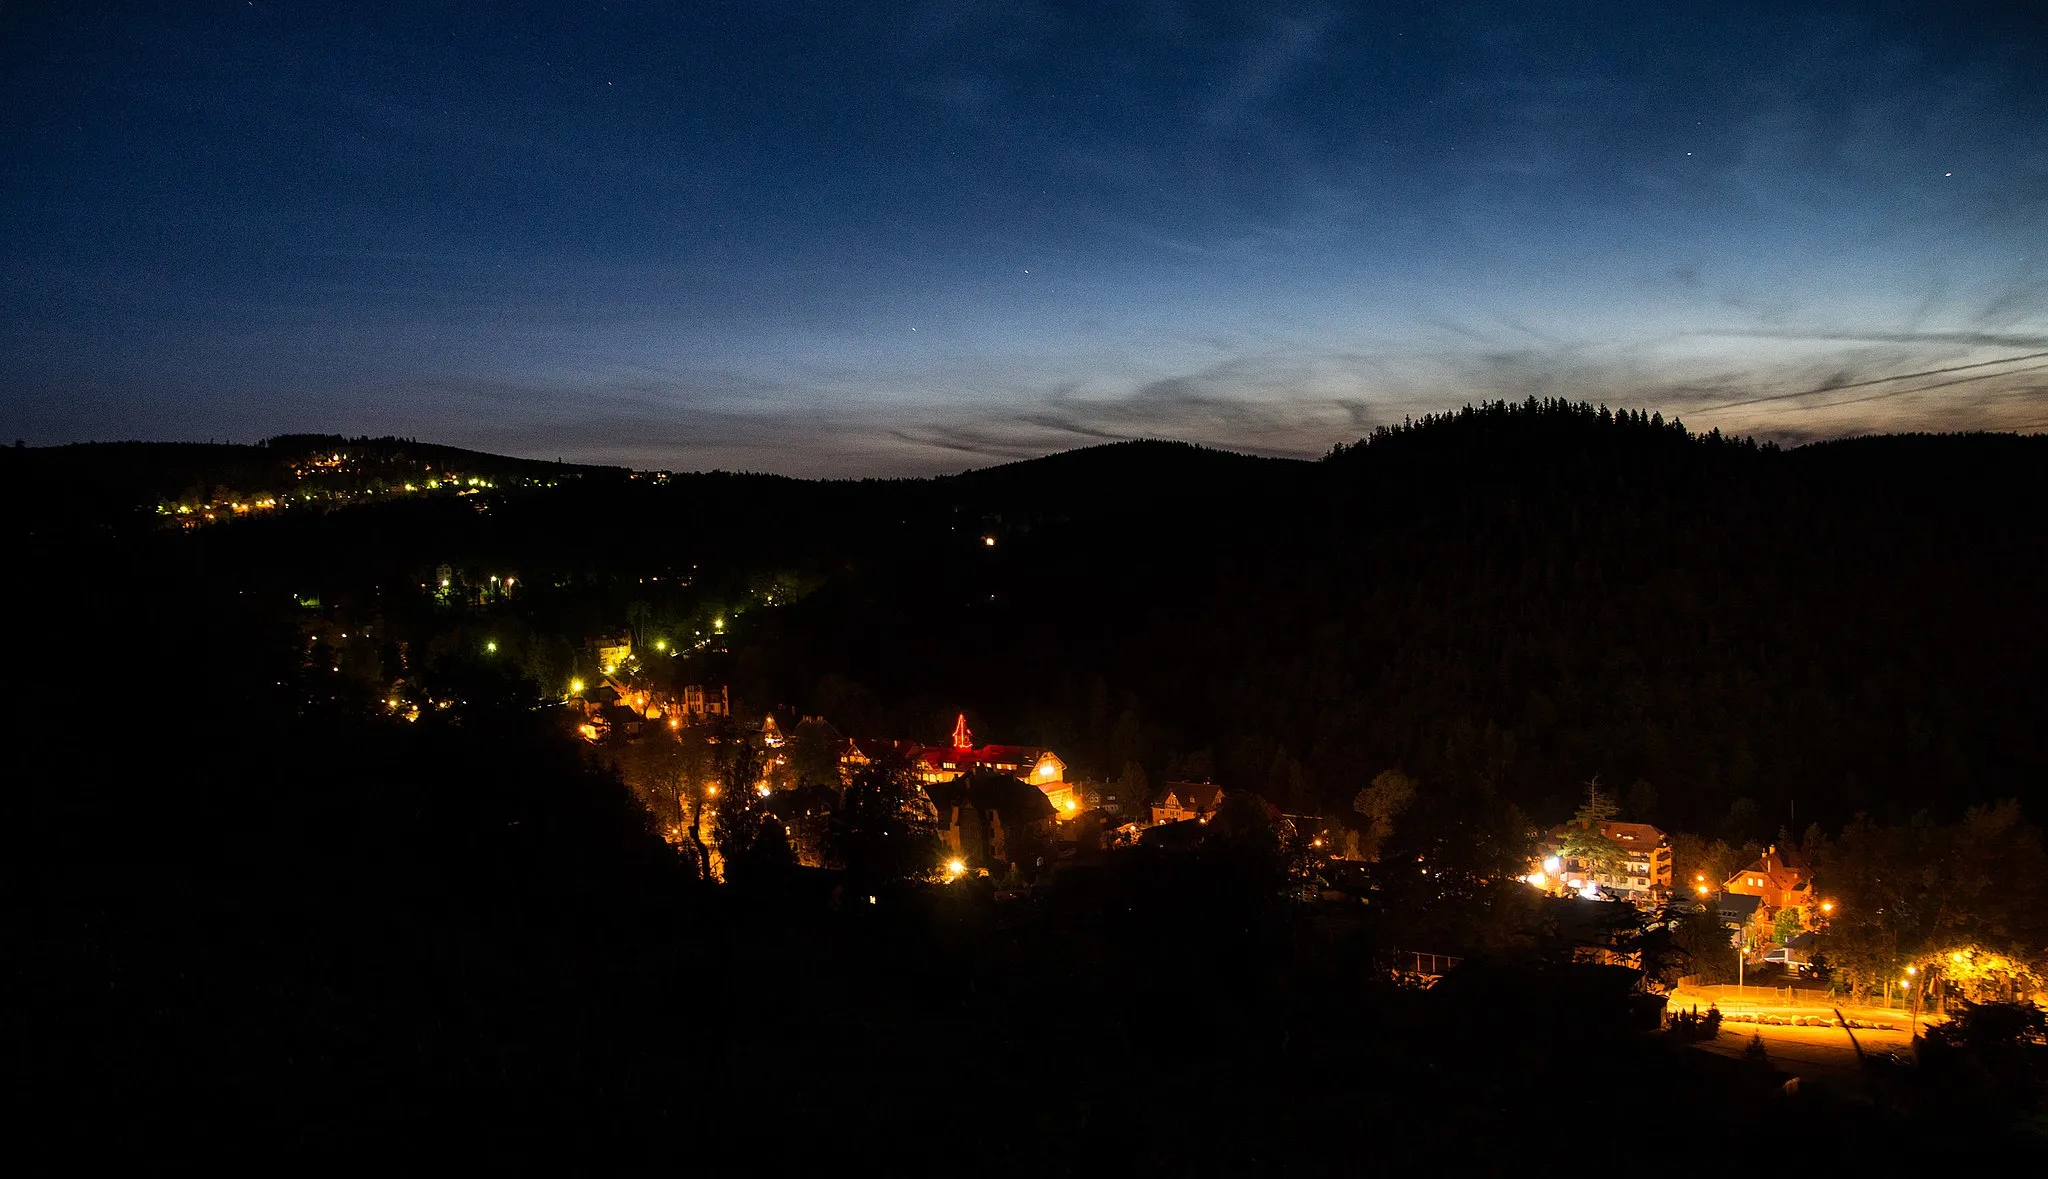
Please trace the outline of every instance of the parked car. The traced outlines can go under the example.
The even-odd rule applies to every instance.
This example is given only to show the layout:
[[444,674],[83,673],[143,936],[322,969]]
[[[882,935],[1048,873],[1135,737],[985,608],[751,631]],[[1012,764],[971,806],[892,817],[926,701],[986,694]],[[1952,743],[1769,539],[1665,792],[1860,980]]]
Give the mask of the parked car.
[[1797,952],[1784,947],[1770,949],[1764,956],[1764,963],[1780,966],[1790,973],[1804,974],[1812,970],[1812,963],[1798,958]]

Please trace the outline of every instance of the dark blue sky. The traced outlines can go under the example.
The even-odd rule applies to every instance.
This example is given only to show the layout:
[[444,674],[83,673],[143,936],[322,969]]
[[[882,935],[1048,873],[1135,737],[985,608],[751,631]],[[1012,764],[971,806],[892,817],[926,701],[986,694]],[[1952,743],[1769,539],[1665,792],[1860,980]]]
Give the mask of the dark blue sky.
[[947,471],[1124,436],[1173,437],[1271,453],[1314,454],[1383,423],[1481,398],[1562,395],[1659,409],[1695,425],[1795,439],[1879,429],[2048,428],[2048,23],[2032,5],[1212,5],[1152,3],[328,5],[184,2],[0,6],[0,431],[38,443],[131,437],[251,439],[292,430],[394,433],[527,455],[818,475]]

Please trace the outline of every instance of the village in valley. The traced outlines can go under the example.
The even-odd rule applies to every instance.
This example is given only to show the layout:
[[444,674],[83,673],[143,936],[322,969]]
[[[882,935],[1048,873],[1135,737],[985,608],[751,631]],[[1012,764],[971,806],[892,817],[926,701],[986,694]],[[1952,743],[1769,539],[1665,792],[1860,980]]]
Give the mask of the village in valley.
[[[1629,1079],[1586,1100],[1663,1134],[1676,1108],[1737,1134],[1905,1113],[1936,1138],[1967,1108],[2018,1118],[2034,1099],[2006,1065],[2040,1046],[2048,861],[2017,767],[1989,755],[2032,733],[2027,699],[1987,688],[2032,656],[1980,651],[1991,672],[1915,697],[1935,654],[1870,668],[1862,629],[1767,593],[1746,611],[1783,627],[1734,644],[1717,607],[1678,627],[1645,598],[1580,588],[1585,537],[1560,522],[1532,539],[1528,514],[1470,540],[1464,513],[1373,532],[1401,478],[1347,492],[1347,456],[1297,470],[1252,463],[1242,480],[1304,480],[1297,513],[1145,500],[1160,485],[1229,489],[1203,453],[1120,448],[972,483],[819,485],[753,476],[578,473],[417,447],[323,439],[230,455],[250,472],[167,470],[164,487],[215,488],[189,512],[128,512],[64,561],[61,592],[148,620],[116,629],[165,696],[202,682],[236,739],[177,715],[147,718],[147,741],[43,743],[45,795],[72,807],[44,842],[86,841],[74,957],[98,954],[109,898],[172,897],[175,936],[132,940],[116,980],[157,972],[61,1044],[100,1043],[118,1061],[174,995],[211,1036],[220,993],[259,1016],[214,1071],[268,1101],[273,1057],[337,1059],[361,1033],[387,1048],[316,1094],[345,1103],[431,1054],[393,1121],[451,1077],[494,1076],[514,1056],[534,1062],[475,1092],[493,1116],[524,1094],[581,1124],[627,1090],[666,1139],[753,1113],[778,1132],[839,1116],[843,1139],[934,1123],[973,1128],[991,1093],[1050,1093],[1047,1143],[1093,1124],[1099,1149],[1210,1149],[1158,1120],[1155,1094],[1185,1083],[1251,1105],[1232,1167],[1366,1114],[1395,1127],[1444,1123],[1426,1162],[1512,1111],[1546,1133],[1554,1103],[1517,1101],[1557,1069]],[[1776,462],[1579,406],[1479,410],[1432,430],[1541,427],[1692,447],[1714,463]],[[1348,502],[1347,548],[1332,556],[1316,524],[1235,552],[1211,541],[1311,519],[1323,501]],[[1799,682],[1814,666],[1903,702],[1897,724]],[[277,1002],[279,929],[343,946],[302,959],[297,990]],[[1047,1012],[1100,1046],[1082,1071],[1045,1035]],[[472,1033],[448,1039],[446,995],[480,995]],[[1732,555],[1712,549],[1663,593],[1710,582]],[[190,1037],[163,1040],[162,1075],[184,1077]],[[1754,560],[1776,570],[1805,550],[1791,541]],[[1496,567],[1470,555],[1497,543],[1525,557]],[[219,968],[194,971],[183,945],[208,946]],[[1344,1157],[1377,1157],[1377,1128]],[[1197,1025],[1159,996],[1193,998]],[[1197,576],[1158,575],[1200,554]],[[1692,518],[1669,507],[1658,537]]]
[[[584,652],[598,670],[595,681],[572,680],[563,699],[565,722],[629,784],[661,822],[662,835],[708,879],[726,879],[729,860],[760,846],[765,831],[796,871],[840,868],[831,829],[858,784],[894,774],[907,824],[930,829],[931,861],[920,875],[929,884],[986,887],[995,902],[1029,902],[1034,889],[1125,847],[1181,852],[1203,844],[1215,820],[1242,823],[1248,814],[1268,826],[1286,858],[1294,899],[1311,905],[1370,905],[1379,843],[1419,787],[1398,771],[1383,772],[1359,792],[1350,815],[1288,814],[1258,794],[1212,781],[1169,781],[1138,793],[1128,779],[1101,782],[1075,777],[1058,751],[1044,746],[980,741],[962,711],[944,738],[847,736],[821,715],[746,714],[726,685],[663,685],[646,667],[675,653],[665,639],[641,658],[628,631],[588,639]],[[1544,906],[1575,961],[1645,970],[1647,949],[1649,982],[1672,1006],[1758,1026],[1851,1026],[1875,1035],[1902,1032],[1905,1019],[1936,1018],[1936,1006],[1916,1006],[1915,986],[1923,982],[1968,994],[2007,992],[2025,973],[1995,955],[1951,952],[1944,979],[1921,979],[1910,962],[1869,996],[1854,988],[1859,1019],[1841,1015],[1853,988],[1830,977],[1820,941],[1836,911],[1806,856],[1788,845],[1732,849],[1625,819],[1595,779],[1581,808],[1567,821],[1527,832],[1519,882]],[[1463,959],[1450,936],[1395,956],[1395,974],[1427,986]],[[744,822],[719,826],[721,790],[745,799]],[[1663,934],[1664,949],[1649,951],[1645,932]]]

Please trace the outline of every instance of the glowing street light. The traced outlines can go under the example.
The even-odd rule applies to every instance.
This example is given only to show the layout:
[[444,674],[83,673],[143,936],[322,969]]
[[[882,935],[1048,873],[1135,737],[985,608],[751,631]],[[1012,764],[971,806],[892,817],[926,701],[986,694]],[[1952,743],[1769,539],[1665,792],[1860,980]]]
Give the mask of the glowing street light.
[[726,621],[721,617],[714,619],[713,625],[715,630],[723,630]]
[[498,651],[498,646],[495,640],[487,640],[485,647],[486,653],[494,654]]
[[571,694],[581,694],[585,689],[585,684],[582,679],[578,678],[570,681],[570,688]]
[[1831,914],[1835,907],[1834,902],[1830,901],[1823,901],[1820,906],[1821,911],[1825,914]]
[[966,866],[963,859],[953,858],[946,863],[946,873],[951,878],[958,878],[966,873]]
[[668,647],[668,643],[666,639],[656,639],[654,646],[657,651],[666,651]]
[[1552,855],[1544,858],[1543,865],[1545,873],[1551,875],[1556,875],[1561,872],[1562,862],[1560,856]]

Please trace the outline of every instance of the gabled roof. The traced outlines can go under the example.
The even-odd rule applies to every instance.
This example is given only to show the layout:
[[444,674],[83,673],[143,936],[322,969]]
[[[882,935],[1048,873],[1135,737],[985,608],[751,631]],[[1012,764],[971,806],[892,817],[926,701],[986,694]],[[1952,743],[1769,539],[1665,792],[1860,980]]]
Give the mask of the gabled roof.
[[1203,811],[1214,811],[1220,801],[1223,791],[1221,787],[1212,783],[1166,782],[1155,797],[1152,806],[1164,806],[1169,797],[1175,798],[1183,809]]
[[1725,920],[1750,921],[1761,904],[1762,898],[1752,894],[1724,893],[1717,900],[1717,912]]
[[1755,874],[1769,876],[1790,874],[1802,877],[1808,875],[1808,870],[1803,860],[1796,853],[1780,851],[1776,846],[1770,846],[1763,855],[1734,875]]
[[919,747],[913,756],[919,763],[935,768],[949,767],[963,772],[973,769],[1007,765],[1029,767],[1052,753],[1048,748],[1034,746],[992,745],[971,748],[947,747]]
[[1631,850],[1638,848],[1655,848],[1666,840],[1665,832],[1651,824],[1631,822],[1607,821],[1600,824],[1602,834]]
[[842,749],[848,742],[837,729],[822,717],[806,716],[791,730],[791,738],[798,741],[823,739]]

